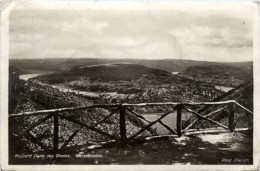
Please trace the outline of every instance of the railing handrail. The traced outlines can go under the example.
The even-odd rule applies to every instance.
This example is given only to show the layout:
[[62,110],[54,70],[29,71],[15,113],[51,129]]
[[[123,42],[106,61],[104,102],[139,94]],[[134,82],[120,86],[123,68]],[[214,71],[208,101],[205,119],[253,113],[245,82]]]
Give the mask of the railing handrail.
[[181,105],[179,104],[184,105],[205,105],[220,104],[224,104],[233,103],[236,101],[234,100],[228,100],[226,101],[210,102],[173,102],[157,103],[145,103],[131,104],[125,103],[121,105],[124,106],[129,106],[127,107],[134,106],[154,106],[169,105]]
[[[154,124],[158,123],[167,129],[174,135],[180,137],[184,134],[200,119],[202,119],[219,126],[223,128],[233,132],[236,128],[234,107],[237,105],[251,115],[247,115],[248,119],[248,128],[250,135],[253,127],[253,113],[249,110],[234,100],[226,100],[228,101],[208,102],[177,102],[155,103],[148,103],[130,104],[126,103],[120,104],[106,104],[94,105],[79,107],[62,108],[58,109],[43,110],[32,112],[27,112],[9,115],[9,117],[19,117],[40,115],[49,114],[33,124],[18,136],[22,136],[27,133],[28,133],[33,140],[42,148],[47,152],[51,150],[31,131],[36,127],[50,118],[53,117],[53,154],[57,154],[58,151],[63,150],[76,135],[80,130],[81,128],[85,128],[115,140],[122,145],[126,145],[128,141],[132,141],[137,138],[145,131],[150,129]],[[144,126],[138,131],[133,134],[129,137],[127,137],[126,114],[127,111],[131,113],[135,116],[139,118],[147,121],[146,119],[136,112],[135,112],[133,108],[134,106],[138,107],[149,106],[164,106],[172,108],[161,115],[160,117],[153,121],[148,121],[148,124]],[[117,107],[117,109],[112,111],[112,112],[99,121],[91,125],[85,123],[76,119],[62,115],[61,112],[70,111],[83,110],[97,108],[102,108],[107,109],[107,108]],[[59,118],[79,125],[81,127],[79,129],[75,130],[73,134],[64,142],[61,148],[59,148]],[[97,126],[116,113],[119,113],[120,136],[119,138],[98,128]],[[225,104],[225,106],[217,110],[206,115],[202,115],[194,110],[188,108],[192,105],[218,105],[220,104]],[[228,121],[228,127],[208,117],[213,114],[218,112],[228,107],[229,108]],[[182,118],[182,108],[198,117],[196,119],[183,129]],[[176,116],[176,130],[173,129],[166,125],[162,120],[164,118],[177,109]],[[238,122],[238,118],[236,122]]]
[[12,117],[27,116],[34,115],[51,114],[51,113],[64,112],[68,111],[83,110],[93,108],[102,108],[113,107],[117,107],[121,105],[122,104],[111,104],[109,105],[95,105],[85,106],[77,107],[63,108],[53,109],[41,110],[30,112],[23,112],[15,114],[11,114],[10,113],[9,118]]
[[101,104],[86,106],[77,107],[63,108],[54,109],[42,110],[30,112],[23,112],[15,114],[11,114],[10,113],[9,118],[14,117],[26,116],[35,115],[49,114],[53,113],[71,111],[80,110],[84,110],[92,108],[106,108],[123,106],[126,107],[131,107],[154,106],[173,105],[216,105],[233,103],[237,104],[237,105],[251,114],[253,114],[253,112],[252,112],[234,100],[226,100],[228,101],[209,102],[174,102],[156,103],[143,103],[131,104],[127,103],[119,104]]

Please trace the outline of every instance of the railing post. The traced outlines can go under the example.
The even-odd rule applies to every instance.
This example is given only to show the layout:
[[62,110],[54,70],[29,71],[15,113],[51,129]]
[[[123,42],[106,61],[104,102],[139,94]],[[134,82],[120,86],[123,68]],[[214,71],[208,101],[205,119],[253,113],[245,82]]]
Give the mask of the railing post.
[[253,136],[253,115],[247,114],[248,126],[248,134],[252,136]]
[[126,108],[122,106],[120,108],[120,138],[121,144],[126,144],[127,140],[126,129],[126,119],[125,121]]
[[177,128],[178,137],[181,137],[182,135],[182,104],[178,104],[177,107],[177,120],[176,124],[177,124],[176,128]]
[[53,117],[54,119],[54,131],[53,144],[53,148],[54,158],[57,153],[58,151],[59,135],[59,128],[58,117],[58,113],[54,113]]
[[234,117],[235,113],[234,112],[235,105],[233,102],[229,104],[230,111],[229,116],[229,126],[228,124],[229,129],[233,132],[235,128],[234,121]]

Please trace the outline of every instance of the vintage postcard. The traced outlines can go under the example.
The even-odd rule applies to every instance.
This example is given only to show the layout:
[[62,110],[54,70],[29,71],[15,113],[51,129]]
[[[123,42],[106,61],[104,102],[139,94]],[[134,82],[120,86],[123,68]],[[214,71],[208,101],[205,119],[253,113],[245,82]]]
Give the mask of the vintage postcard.
[[259,2],[216,2],[122,1],[1,1],[1,161],[1,170],[159,170],[259,170],[259,114],[259,78]]

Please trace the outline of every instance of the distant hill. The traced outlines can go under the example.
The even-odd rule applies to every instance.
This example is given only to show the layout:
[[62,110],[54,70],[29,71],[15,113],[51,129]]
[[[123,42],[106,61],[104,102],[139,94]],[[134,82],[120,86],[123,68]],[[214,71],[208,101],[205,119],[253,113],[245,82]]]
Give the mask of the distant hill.
[[103,64],[125,63],[130,64],[134,64],[145,65],[143,66],[159,69],[164,70],[170,72],[178,72],[183,69],[178,65],[173,62],[171,62],[167,60],[160,59],[156,60],[142,59],[113,59],[91,58],[84,58],[80,59],[69,59],[61,64],[65,68],[69,68],[72,66],[74,67],[79,65],[82,66],[96,65]]
[[253,71],[253,63],[252,61],[250,62],[234,62],[222,63],[225,65],[239,68],[245,72],[252,75]]
[[224,66],[235,67],[239,68],[248,73],[252,73],[251,72],[253,68],[253,63],[252,61],[240,62],[218,62],[200,61],[189,60],[175,59],[167,59],[166,61],[173,63],[177,65],[181,68],[180,72],[185,70],[191,66],[204,66],[217,65]]
[[179,74],[183,75],[185,77],[196,80],[208,82],[218,85],[229,86],[235,87],[241,84],[245,81],[252,78],[253,74],[245,71],[240,68],[234,66],[222,65],[209,65],[207,66],[191,66],[186,69]]
[[166,60],[156,60],[134,59],[117,59],[95,58],[72,58],[68,59],[62,58],[57,58],[55,59],[10,59],[9,61],[9,65],[25,71],[31,72],[33,73],[38,72],[47,73],[52,71],[55,72],[63,71],[67,71],[74,67],[79,66],[84,66],[86,67],[92,65],[110,64],[119,63],[138,64],[153,68],[160,69],[170,72],[178,72],[182,70],[182,68],[172,62],[170,62]]
[[11,66],[21,70],[25,71],[29,73],[35,73],[33,74],[41,73],[45,74],[46,73],[55,72],[63,70],[63,66],[60,64],[63,62],[67,60],[68,59],[64,59],[60,58],[62,59],[10,59],[9,62],[9,66]]
[[240,68],[246,72],[250,72],[253,66],[253,62],[218,62],[196,61],[192,60],[172,59],[160,59],[156,60],[142,59],[123,59],[101,58],[57,58],[49,59],[10,59],[8,64],[22,70],[34,73],[36,72],[49,73],[47,72],[67,71],[74,67],[79,66],[99,65],[102,64],[125,63],[138,64],[143,65],[147,67],[150,67],[163,70],[170,72],[180,72],[186,69],[191,66],[201,66],[218,65],[222,65],[236,67]]
[[130,64],[108,64],[104,65],[95,65],[84,67],[80,66],[72,68],[70,71],[63,72],[50,74],[38,77],[39,79],[49,83],[60,83],[67,82],[75,80],[80,77],[87,77],[93,79],[91,80],[110,81],[118,81],[120,80],[125,81],[129,81],[133,79],[137,79],[141,77],[142,75],[147,74],[151,74],[157,76],[168,76],[172,75],[172,74],[166,71],[152,68],[143,66],[144,65]]

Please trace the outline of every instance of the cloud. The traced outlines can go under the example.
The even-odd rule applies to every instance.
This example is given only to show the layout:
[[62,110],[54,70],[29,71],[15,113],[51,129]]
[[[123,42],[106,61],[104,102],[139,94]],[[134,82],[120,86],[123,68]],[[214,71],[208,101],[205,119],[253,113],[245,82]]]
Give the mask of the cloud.
[[166,58],[181,58],[199,60],[231,60],[235,61],[252,59],[253,34],[252,31],[252,15],[249,9],[237,10],[221,10],[211,6],[211,10],[204,9],[202,10],[185,8],[181,7],[177,8],[160,5],[156,8],[127,8],[125,5],[125,9],[104,7],[90,8],[84,5],[77,8],[73,5],[62,8],[52,8],[43,5],[41,8],[37,8],[33,5],[27,7],[18,7],[13,9],[10,18],[10,54],[12,58],[46,58],[69,57],[89,57],[112,58],[149,58],[153,59]]
[[[184,41],[184,45],[186,43],[189,45],[198,45],[212,47],[212,48],[217,47],[215,48],[222,47],[230,48],[247,47],[252,47],[253,45],[253,36],[252,29],[251,29],[246,26],[241,25],[241,26],[234,25],[233,27],[219,27],[217,28],[213,25],[205,26],[202,25],[198,26],[193,26],[189,28],[184,28],[176,30],[170,31],[169,35],[170,34],[176,36],[180,39]],[[243,23],[242,19],[240,23]]]

